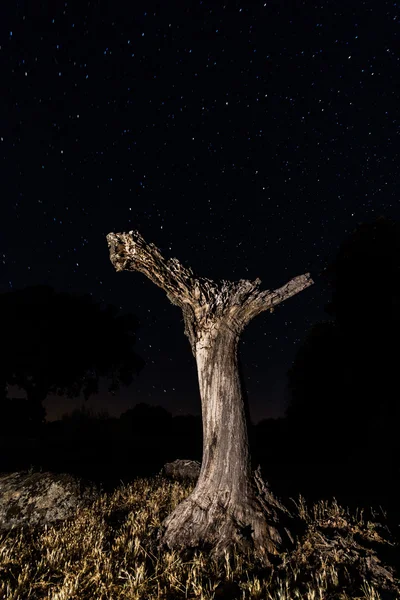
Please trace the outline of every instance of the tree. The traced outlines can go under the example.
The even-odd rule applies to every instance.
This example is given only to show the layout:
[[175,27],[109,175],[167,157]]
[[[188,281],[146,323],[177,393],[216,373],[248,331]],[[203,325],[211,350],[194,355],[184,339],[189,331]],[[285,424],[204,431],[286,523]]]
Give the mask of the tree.
[[[397,347],[400,333],[400,223],[381,216],[370,223],[361,223],[341,245],[336,256],[323,275],[333,296],[324,309],[332,319],[313,326],[298,351],[288,375],[291,398],[286,415],[291,424],[293,435],[301,435],[303,441],[301,447],[304,453],[311,452],[312,445],[318,449],[323,460],[330,455],[331,459],[349,465],[352,454],[358,471],[364,462],[371,476],[371,463],[375,462],[383,474],[383,462],[398,458],[397,432],[400,422],[399,399],[397,377],[397,354],[393,349]],[[361,459],[368,456],[368,461]]]
[[108,233],[107,238],[111,261],[116,271],[140,271],[166,292],[168,299],[182,310],[185,328],[197,366],[202,408],[203,432],[203,452],[201,472],[194,490],[164,521],[160,530],[160,547],[179,550],[198,548],[210,550],[212,556],[219,559],[225,551],[253,552],[266,564],[270,564],[269,555],[277,554],[284,538],[293,541],[289,530],[283,526],[287,510],[262,484],[258,473],[252,474],[244,404],[238,371],[237,350],[239,337],[244,327],[257,315],[266,310],[273,310],[276,305],[310,286],[313,282],[309,274],[296,277],[275,291],[259,291],[260,280],[231,282],[224,280],[218,283],[205,278],[195,277],[192,270],[183,266],[174,258],[166,260],[154,244],[147,244],[138,231],[127,233]]
[[[132,382],[134,373],[138,373],[144,366],[144,360],[133,351],[138,321],[132,314],[117,316],[117,309],[109,304],[104,310],[89,295],[77,296],[66,293],[57,293],[50,286],[38,285],[0,295],[0,305],[2,344],[6,350],[0,365],[0,390],[7,385],[19,385],[26,393],[31,412],[30,419],[33,427],[42,424],[45,417],[45,410],[42,403],[49,393],[65,394],[70,398],[78,396],[83,391],[85,400],[98,391],[99,376],[107,377],[110,381],[109,392],[114,394],[121,384],[128,385]],[[1,396],[5,402],[5,393]]]

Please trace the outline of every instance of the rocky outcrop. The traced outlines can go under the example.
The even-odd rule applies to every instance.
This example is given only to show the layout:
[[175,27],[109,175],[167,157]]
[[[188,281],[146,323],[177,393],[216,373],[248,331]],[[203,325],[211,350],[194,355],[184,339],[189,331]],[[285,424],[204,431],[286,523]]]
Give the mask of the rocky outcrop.
[[0,473],[0,533],[6,531],[23,526],[30,528],[65,520],[75,516],[77,509],[91,505],[98,498],[101,491],[94,483],[86,481],[68,474],[57,474],[48,472],[38,473],[25,471],[8,474]]
[[196,481],[198,478],[200,473],[201,465],[198,461],[177,459],[171,463],[166,463],[162,469],[161,474],[169,478],[177,480],[187,480]]

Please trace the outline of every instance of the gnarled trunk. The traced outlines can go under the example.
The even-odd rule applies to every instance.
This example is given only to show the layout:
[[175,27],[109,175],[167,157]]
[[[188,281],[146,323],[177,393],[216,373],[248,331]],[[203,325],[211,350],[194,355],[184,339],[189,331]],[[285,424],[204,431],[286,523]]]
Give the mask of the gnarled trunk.
[[211,334],[205,334],[196,345],[196,358],[202,406],[203,428],[203,452],[201,472],[194,490],[164,521],[161,543],[169,548],[209,548],[214,557],[222,556],[225,551],[230,552],[233,548],[256,553],[268,563],[268,554],[276,554],[282,543],[282,534],[290,539],[290,534],[284,527],[280,527],[279,519],[275,509],[286,511],[276,500],[275,506],[268,506],[268,499],[262,496],[252,473],[244,406],[238,371],[237,356],[239,332],[232,329],[228,319],[221,319]]
[[216,283],[208,279],[195,278],[191,269],[185,268],[175,259],[165,260],[153,244],[146,244],[138,232],[107,235],[110,252],[110,258],[116,270],[139,270],[165,290],[170,301],[182,309],[185,327],[197,365],[203,420],[203,455],[201,471],[195,489],[164,521],[159,533],[160,546],[172,549],[208,549],[215,558],[223,557],[225,550],[229,553],[233,550],[253,553],[270,565],[268,555],[277,553],[293,539],[284,522],[288,512],[264,485],[258,471],[252,474],[245,411],[237,361],[237,352],[240,333],[253,317],[267,309],[273,311],[273,307],[312,284],[309,274],[298,276],[276,291],[258,291],[260,280]]

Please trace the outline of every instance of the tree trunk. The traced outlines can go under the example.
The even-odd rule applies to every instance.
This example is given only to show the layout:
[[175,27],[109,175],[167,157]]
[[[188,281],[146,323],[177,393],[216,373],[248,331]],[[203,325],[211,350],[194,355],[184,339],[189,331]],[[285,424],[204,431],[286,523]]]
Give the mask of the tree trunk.
[[252,475],[245,410],[238,368],[237,355],[239,337],[243,329],[255,315],[278,304],[312,284],[309,274],[296,277],[276,291],[258,291],[260,280],[216,283],[208,279],[194,277],[191,269],[185,268],[175,259],[165,260],[153,244],[147,244],[137,231],[127,234],[108,234],[107,238],[110,250],[110,258],[116,270],[140,270],[167,292],[168,298],[182,309],[185,323],[185,333],[188,337],[197,366],[202,408],[203,432],[203,457],[199,478],[193,491],[164,521],[159,533],[160,547],[172,550],[201,549],[209,551],[214,558],[218,559],[233,551],[254,554],[269,566],[269,556],[277,554],[293,539],[285,524],[289,513],[267,488],[261,478],[258,470]]
[[[215,326],[212,334],[204,335],[197,344],[196,358],[203,416],[203,452],[201,472],[193,493],[164,520],[161,544],[171,549],[188,547],[192,548],[208,549],[214,557],[221,557],[226,550],[229,554],[233,549],[256,553],[268,564],[267,554],[276,554],[283,540],[274,506],[267,506],[267,498],[259,499],[260,491],[252,474],[244,406],[237,365],[237,353],[239,333],[231,328],[225,319]],[[276,501],[275,507],[285,512],[285,508]],[[285,530],[285,543],[291,533]]]

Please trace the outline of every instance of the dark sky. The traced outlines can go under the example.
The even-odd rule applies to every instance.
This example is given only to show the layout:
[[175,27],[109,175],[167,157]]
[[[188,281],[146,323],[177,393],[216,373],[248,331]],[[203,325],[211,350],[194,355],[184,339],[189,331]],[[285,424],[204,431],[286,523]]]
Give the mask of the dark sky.
[[[131,387],[122,389],[114,398],[103,392],[87,404],[95,410],[108,410],[113,417],[139,402],[161,405],[173,413],[201,414],[196,369],[180,310],[141,273],[116,273],[109,260],[106,233],[136,229],[165,254],[191,266],[197,275],[215,279],[262,279],[261,289],[275,289],[297,275],[310,271],[316,284],[280,305],[273,314],[264,313],[253,320],[244,332],[240,345],[252,419],[284,416],[286,373],[309,326],[326,317],[323,307],[329,298],[317,276],[355,226],[381,214],[399,219],[399,64],[399,4],[384,1],[258,2],[186,2],[51,0],[0,3],[0,79],[1,249],[0,292],[45,282],[60,290],[92,294],[96,301],[111,303],[138,316],[141,323],[136,350],[148,363]],[[82,398],[71,400],[49,397],[45,404],[49,421],[81,405]]]

